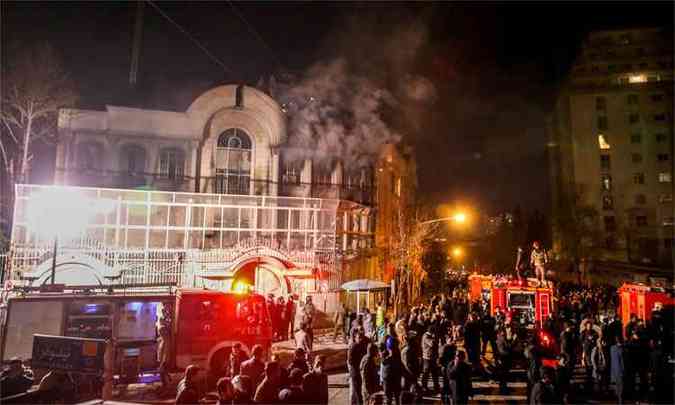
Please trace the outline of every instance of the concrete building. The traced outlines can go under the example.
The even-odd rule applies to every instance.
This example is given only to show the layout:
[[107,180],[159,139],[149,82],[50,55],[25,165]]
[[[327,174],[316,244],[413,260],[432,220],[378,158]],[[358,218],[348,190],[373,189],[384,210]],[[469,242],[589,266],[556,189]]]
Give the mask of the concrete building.
[[[50,280],[52,241],[42,229],[33,208],[40,199],[48,199],[42,211],[57,210],[59,194],[67,201],[87,201],[80,212],[90,217],[80,231],[66,239],[59,237],[56,281],[69,284],[177,285],[229,289],[245,283],[262,292],[309,294],[324,293],[325,303],[334,299],[339,285],[348,280],[357,262],[371,259],[371,272],[377,273],[375,225],[377,206],[397,197],[407,181],[416,184],[414,177],[395,177],[392,188],[376,186],[378,157],[362,167],[345,167],[337,157],[331,160],[291,159],[287,143],[286,116],[276,101],[259,90],[244,86],[227,85],[214,88],[199,96],[184,113],[108,106],[105,111],[62,110],[58,122],[60,138],[56,156],[55,186],[17,185],[12,237],[12,277],[40,284]],[[389,144],[382,153],[391,155],[396,148]]]
[[581,239],[577,254],[597,259],[672,268],[673,239],[673,31],[657,28],[593,31],[583,43],[568,79],[561,91],[549,123],[554,223],[554,248],[559,253],[570,252],[571,238]]

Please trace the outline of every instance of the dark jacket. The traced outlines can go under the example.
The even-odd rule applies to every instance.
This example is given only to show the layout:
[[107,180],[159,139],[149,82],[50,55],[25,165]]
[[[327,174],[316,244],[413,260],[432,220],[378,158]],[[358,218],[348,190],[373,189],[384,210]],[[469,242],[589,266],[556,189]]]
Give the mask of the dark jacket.
[[359,373],[362,358],[366,355],[367,349],[369,342],[362,342],[358,343],[352,343],[348,349],[347,358],[347,362],[349,367],[356,372]]
[[527,376],[529,381],[534,384],[540,379],[541,358],[539,350],[535,345],[530,344],[526,348],[524,354],[528,361],[528,365]]
[[473,389],[471,379],[471,366],[465,362],[461,362],[451,367],[447,372],[448,379],[450,383],[451,391],[451,395],[453,399],[453,403],[464,404],[468,402],[468,398],[473,395]]
[[439,349],[439,363],[442,367],[446,368],[450,366],[454,360],[456,353],[456,345],[453,343],[447,343]]
[[194,404],[198,402],[200,398],[199,391],[197,387],[192,383],[187,383],[187,379],[186,381],[185,378],[178,383],[175,404]]
[[401,372],[401,368],[399,362],[394,356],[388,356],[382,359],[380,367],[380,376],[383,386],[384,390],[396,391],[400,391]]
[[231,352],[229,357],[228,364],[228,372],[231,377],[233,377],[240,374],[241,364],[248,359],[247,355],[241,350],[237,356],[234,352]]
[[303,373],[303,375],[308,372],[309,372],[309,368],[306,360],[305,360],[294,358],[289,365],[287,369],[289,372],[296,368],[301,370]]
[[544,405],[557,404],[561,402],[555,391],[554,387],[550,384],[546,384],[542,381],[535,383],[530,398],[530,405]]
[[419,375],[420,371],[419,357],[416,348],[414,344],[408,343],[402,348],[401,355],[402,365],[406,372],[415,378]]
[[307,400],[314,404],[327,404],[329,396],[328,385],[328,378],[326,374],[319,371],[315,370],[304,374],[302,382],[302,388]]
[[374,358],[364,356],[361,362],[360,366],[360,370],[362,382],[362,386],[365,391],[369,396],[376,392],[380,391],[380,384],[378,372],[378,366]]

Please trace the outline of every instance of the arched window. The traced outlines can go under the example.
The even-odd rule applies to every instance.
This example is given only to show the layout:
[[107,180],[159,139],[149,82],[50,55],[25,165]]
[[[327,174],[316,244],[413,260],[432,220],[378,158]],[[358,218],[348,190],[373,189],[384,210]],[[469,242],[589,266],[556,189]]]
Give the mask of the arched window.
[[250,194],[251,160],[251,138],[246,132],[238,128],[230,128],[223,132],[218,138],[215,157],[216,176],[215,179],[215,191],[218,193],[229,194]]
[[100,171],[103,167],[102,163],[103,159],[103,145],[99,142],[90,141],[77,144],[76,153],[77,167],[80,169],[94,171]]
[[181,149],[175,148],[166,148],[161,150],[160,155],[160,164],[159,171],[160,177],[167,178],[173,180],[182,180],[184,173],[185,154]]
[[119,170],[122,172],[132,176],[145,174],[146,168],[146,153],[144,148],[138,145],[132,144],[122,146],[120,154],[120,161]]

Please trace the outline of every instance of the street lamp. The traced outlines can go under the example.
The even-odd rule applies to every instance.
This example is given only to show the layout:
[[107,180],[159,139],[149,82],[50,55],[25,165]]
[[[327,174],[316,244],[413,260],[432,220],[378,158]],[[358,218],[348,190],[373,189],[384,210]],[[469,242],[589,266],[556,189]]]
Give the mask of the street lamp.
[[463,211],[458,211],[450,216],[446,217],[437,218],[430,220],[419,222],[418,225],[422,225],[434,223],[439,222],[453,222],[457,224],[465,224],[468,220],[468,214]]
[[455,259],[459,260],[464,255],[464,251],[461,247],[457,246],[452,249],[452,254]]
[[80,189],[54,186],[44,188],[29,195],[27,205],[27,222],[37,241],[44,240],[53,240],[53,254],[51,268],[51,284],[55,284],[56,257],[59,241],[68,240],[78,236],[84,231],[91,217],[95,214],[107,210],[107,200],[98,200],[85,196]]

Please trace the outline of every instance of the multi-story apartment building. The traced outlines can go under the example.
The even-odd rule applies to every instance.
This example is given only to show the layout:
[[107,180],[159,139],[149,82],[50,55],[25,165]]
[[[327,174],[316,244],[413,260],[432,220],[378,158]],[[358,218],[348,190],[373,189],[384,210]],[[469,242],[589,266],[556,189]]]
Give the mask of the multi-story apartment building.
[[564,250],[565,217],[586,222],[575,229],[585,229],[584,235],[566,235],[581,240],[583,249],[600,259],[673,268],[673,29],[649,28],[592,32],[584,42],[567,81],[561,91],[549,123],[553,189],[554,215],[559,220],[553,231],[556,250]]
[[[375,214],[377,206],[399,197],[401,188],[408,190],[417,183],[409,177],[391,179],[392,188],[375,187],[376,169],[384,167],[375,155],[370,164],[346,168],[338,157],[320,160],[287,148],[286,116],[275,100],[253,87],[229,85],[211,89],[196,99],[185,113],[108,106],[105,111],[62,110],[58,122],[59,136],[55,173],[55,186],[17,185],[12,235],[12,276],[38,284],[50,281],[53,232],[41,232],[51,216],[72,215],[74,204],[88,220],[67,238],[62,237],[64,229],[60,229],[56,258],[56,282],[66,284],[175,285],[229,289],[245,283],[262,292],[307,294],[335,292],[362,256],[375,256]],[[398,147],[383,144],[385,150],[391,155]]]

